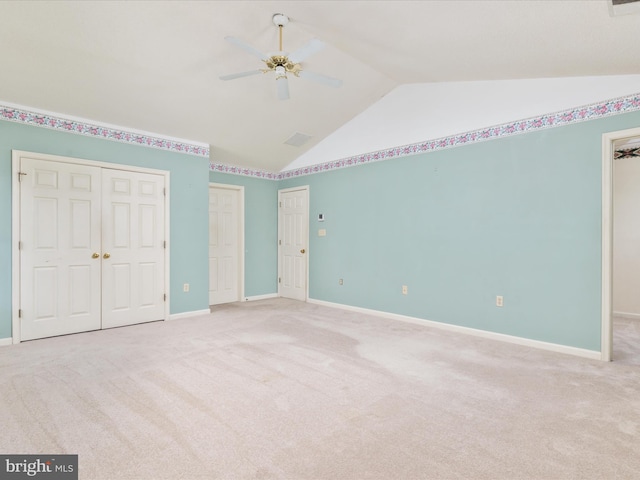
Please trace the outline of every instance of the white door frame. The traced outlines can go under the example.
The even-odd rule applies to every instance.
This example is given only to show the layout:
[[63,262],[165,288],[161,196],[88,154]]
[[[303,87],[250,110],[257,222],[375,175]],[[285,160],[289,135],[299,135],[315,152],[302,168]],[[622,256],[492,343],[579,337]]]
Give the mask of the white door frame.
[[19,250],[20,232],[20,184],[19,177],[20,157],[26,157],[35,158],[41,160],[73,164],[78,164],[133,172],[148,173],[164,176],[166,189],[164,199],[165,219],[164,232],[166,243],[164,259],[165,265],[165,272],[164,287],[167,294],[164,313],[165,320],[169,319],[170,305],[170,217],[170,172],[166,171],[134,166],[55,155],[16,150],[12,150],[12,292],[12,341],[14,345],[20,343],[20,319],[19,315],[20,305],[20,254]]
[[614,142],[623,139],[640,136],[640,128],[604,133],[602,137],[602,279],[601,283],[602,287],[601,338],[601,361],[611,361],[613,351],[612,292],[613,285],[612,276],[613,254],[613,168]]
[[[307,246],[307,253],[305,256],[305,271],[306,275],[305,284],[305,303],[309,298],[309,263],[310,249],[309,245],[310,241],[309,232],[309,223],[310,219],[309,214],[310,199],[309,190],[309,185],[302,186],[283,189],[278,190],[278,225],[277,229],[278,235],[278,269],[277,274],[279,279],[282,275],[281,269],[282,257],[282,249],[280,243],[281,238],[280,234],[282,225],[281,220],[281,212],[279,207],[281,199],[281,194],[296,191],[305,190],[307,195],[306,212],[307,222],[305,226],[306,230]],[[277,285],[278,296],[280,296],[281,285],[279,281]]]
[[238,285],[238,295],[240,301],[245,298],[244,294],[245,290],[245,219],[245,191],[244,186],[240,186],[228,184],[224,184],[209,182],[209,189],[214,188],[221,189],[234,190],[239,193],[238,218]]

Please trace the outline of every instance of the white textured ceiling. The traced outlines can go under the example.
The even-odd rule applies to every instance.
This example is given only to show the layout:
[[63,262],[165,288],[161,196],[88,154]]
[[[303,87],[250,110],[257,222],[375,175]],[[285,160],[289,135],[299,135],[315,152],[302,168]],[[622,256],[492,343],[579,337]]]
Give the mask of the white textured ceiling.
[[[432,1],[413,1],[7,1],[0,2],[0,101],[8,102],[96,121],[211,144],[212,161],[278,172],[401,84],[561,77],[640,74],[640,15],[610,16],[607,0]],[[277,101],[273,76],[261,75],[224,82],[218,76],[261,67],[261,61],[223,40],[227,34],[240,38],[267,54],[277,50],[277,31],[270,18],[278,11],[292,18],[284,33],[284,50],[293,51],[315,36],[326,42],[327,48],[302,63],[304,68],[343,79],[344,85],[337,90],[299,78],[290,78],[291,100]],[[313,136],[302,148],[283,144],[295,131]]]

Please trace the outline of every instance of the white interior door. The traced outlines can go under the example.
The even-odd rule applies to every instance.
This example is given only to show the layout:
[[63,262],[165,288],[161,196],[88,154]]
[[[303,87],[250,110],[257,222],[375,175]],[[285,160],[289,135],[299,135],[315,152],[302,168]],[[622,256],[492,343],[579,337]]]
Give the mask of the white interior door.
[[19,185],[19,277],[19,340],[27,340],[157,320],[165,319],[165,175],[112,169],[96,165],[85,165],[71,158],[68,162],[51,160],[51,156],[33,154],[33,158],[23,154],[16,160],[21,179]]
[[102,304],[102,327],[107,328],[164,319],[164,176],[153,174],[107,169],[102,170],[102,203],[103,207],[102,222],[102,279],[103,283]]
[[278,292],[279,296],[305,301],[307,297],[307,279],[308,221],[308,186],[299,189],[279,191],[279,218],[278,222],[279,238],[279,247],[278,251],[279,267]]
[[238,301],[240,300],[240,244],[240,201],[241,191],[237,189],[211,186],[209,190],[209,304],[213,305]]
[[47,161],[22,157],[20,164],[21,179],[20,190],[21,220],[20,225],[20,257],[21,271],[20,280],[21,340],[27,340],[92,330],[101,328],[100,300],[101,294],[100,181],[101,168]]

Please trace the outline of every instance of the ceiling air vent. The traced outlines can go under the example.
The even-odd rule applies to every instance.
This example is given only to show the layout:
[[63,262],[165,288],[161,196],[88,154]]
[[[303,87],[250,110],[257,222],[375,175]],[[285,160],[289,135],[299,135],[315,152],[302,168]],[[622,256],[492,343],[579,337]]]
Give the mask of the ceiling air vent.
[[312,138],[312,136],[300,132],[296,132],[283,143],[296,147],[299,147],[303,145]]

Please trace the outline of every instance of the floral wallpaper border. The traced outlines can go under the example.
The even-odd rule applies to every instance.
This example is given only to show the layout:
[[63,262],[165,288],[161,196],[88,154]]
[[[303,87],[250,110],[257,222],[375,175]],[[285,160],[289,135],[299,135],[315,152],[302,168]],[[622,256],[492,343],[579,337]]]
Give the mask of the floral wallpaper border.
[[629,148],[616,150],[614,153],[614,160],[620,159],[633,158],[640,158],[640,147],[636,147],[634,148]]
[[281,173],[253,169],[210,162],[210,170],[215,172],[232,174],[274,180],[279,180],[283,178]]
[[37,113],[20,108],[9,107],[0,105],[0,119],[58,130],[121,142],[204,157],[209,157],[209,148],[205,146],[183,142],[117,129],[65,118],[49,114]]
[[[324,163],[281,172],[272,172],[210,162],[210,171],[275,180],[279,180],[307,175],[379,161],[433,151],[554,127],[640,110],[640,93],[545,115],[503,124],[455,135],[358,155]],[[192,144],[68,119],[48,114],[35,113],[24,109],[4,106],[0,105],[0,119],[107,139],[121,142],[204,157],[209,157],[210,149],[202,145]]]
[[628,112],[640,110],[640,93],[545,115],[503,124],[455,135],[403,146],[367,153],[333,161],[286,171],[275,173],[230,166],[214,163],[209,164],[212,171],[279,180],[297,177],[384,160],[403,157],[420,153],[434,151],[523,133],[585,121]]
[[321,164],[281,172],[276,179],[284,179],[301,176],[384,160],[444,149],[497,138],[580,122],[633,111],[640,110],[640,93],[629,96],[621,97],[602,102],[549,114],[472,131],[456,135],[359,155]]

